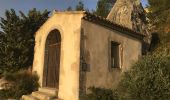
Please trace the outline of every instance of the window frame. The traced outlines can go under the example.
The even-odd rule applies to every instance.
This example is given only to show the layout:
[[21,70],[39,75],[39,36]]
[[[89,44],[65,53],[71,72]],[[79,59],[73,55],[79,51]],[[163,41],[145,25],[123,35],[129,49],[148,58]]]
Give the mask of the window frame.
[[114,41],[111,41],[111,56],[110,54],[111,58],[111,68],[120,68],[120,44]]
[[[108,47],[109,53],[108,52],[109,56],[109,58],[108,62],[109,60],[108,66],[109,64],[109,70],[111,71],[115,69],[121,69],[123,64],[122,65],[123,61],[123,58],[122,60],[123,56],[123,46],[121,42],[118,42],[113,40],[109,40],[109,49]],[[113,43],[117,44],[118,48],[118,66],[117,67],[113,67],[112,64],[112,54],[111,56],[112,50],[112,43]]]

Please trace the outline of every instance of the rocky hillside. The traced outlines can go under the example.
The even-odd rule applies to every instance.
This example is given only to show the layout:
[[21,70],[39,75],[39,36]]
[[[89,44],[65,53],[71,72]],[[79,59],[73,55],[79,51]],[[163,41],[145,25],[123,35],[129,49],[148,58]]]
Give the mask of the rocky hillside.
[[140,33],[146,36],[145,41],[146,42],[150,44],[150,41],[151,35],[148,30],[147,22],[145,14],[145,11],[140,2],[140,0],[117,0],[108,16],[107,15],[107,19],[108,19],[118,24],[120,24],[131,29]]

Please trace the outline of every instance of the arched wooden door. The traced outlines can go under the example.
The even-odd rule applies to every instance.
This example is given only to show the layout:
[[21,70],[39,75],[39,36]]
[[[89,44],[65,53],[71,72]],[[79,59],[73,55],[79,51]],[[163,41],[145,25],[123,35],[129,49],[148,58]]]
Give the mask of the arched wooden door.
[[58,88],[59,88],[59,78],[60,62],[60,54],[61,42],[61,38],[60,34],[58,30],[54,30],[50,32],[48,36],[46,41],[45,56],[44,72],[43,77],[43,87]]

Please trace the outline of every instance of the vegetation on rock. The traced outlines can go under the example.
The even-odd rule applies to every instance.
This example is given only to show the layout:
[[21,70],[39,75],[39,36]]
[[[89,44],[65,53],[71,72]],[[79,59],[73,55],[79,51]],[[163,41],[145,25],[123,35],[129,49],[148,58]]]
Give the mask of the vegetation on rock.
[[148,0],[149,4],[148,8],[149,10],[148,16],[150,20],[152,26],[152,30],[155,31],[155,30],[160,33],[164,34],[165,33],[170,32],[170,23],[169,25],[170,21],[170,7],[169,3],[170,5],[170,0]]
[[167,54],[170,49],[169,42],[170,44],[170,23],[169,25],[170,21],[170,4],[169,6],[170,1],[168,0],[161,0],[163,1],[157,0],[148,0],[149,4],[147,8],[149,9],[149,11],[147,15],[148,15],[149,20],[151,24],[151,30],[154,34],[152,38],[153,41],[152,42],[153,44],[151,44],[151,50],[153,45],[155,43],[157,44],[155,49],[154,47],[154,52],[153,52],[155,55],[162,54],[162,52],[167,52]]

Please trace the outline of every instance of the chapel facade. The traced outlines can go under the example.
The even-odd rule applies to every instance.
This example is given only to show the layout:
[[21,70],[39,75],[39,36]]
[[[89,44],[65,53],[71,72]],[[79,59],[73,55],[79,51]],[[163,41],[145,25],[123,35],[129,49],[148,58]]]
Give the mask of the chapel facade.
[[32,72],[37,74],[39,78],[40,87],[38,91],[33,92],[31,95],[27,95],[23,96],[23,100],[69,100],[79,100],[81,95],[89,93],[89,89],[87,88],[93,87],[110,89],[114,89],[117,85],[123,72],[127,71],[141,56],[147,52],[148,47],[150,43],[151,35],[148,30],[147,21],[146,22],[145,12],[139,0],[117,0],[107,18],[105,18],[83,11],[63,11],[65,12],[53,11],[52,15],[40,28],[35,34],[35,42],[34,59]]
[[[62,12],[54,11],[52,15],[40,28],[35,34],[35,49],[33,67],[33,72],[38,74],[39,78],[40,87],[39,91],[33,92],[31,97],[39,95],[41,99],[45,98],[49,98],[53,95],[62,100],[79,100],[80,95],[88,92],[88,88],[91,87],[112,88],[116,87],[120,79],[121,74],[129,69],[131,65],[141,57],[142,53],[143,41],[144,35],[143,35],[128,28],[115,23],[109,20],[84,11],[80,11]],[[49,95],[45,95],[45,91]]]

